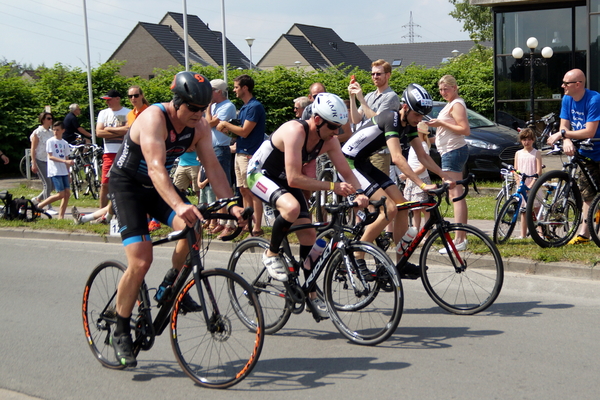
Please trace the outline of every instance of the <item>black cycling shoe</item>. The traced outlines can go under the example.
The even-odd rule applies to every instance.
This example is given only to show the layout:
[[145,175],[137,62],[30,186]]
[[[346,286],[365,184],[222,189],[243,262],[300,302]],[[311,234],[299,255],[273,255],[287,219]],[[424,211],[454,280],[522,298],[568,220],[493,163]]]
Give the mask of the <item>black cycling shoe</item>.
[[130,334],[125,334],[117,336],[113,335],[110,336],[110,343],[114,349],[116,358],[118,362],[122,365],[126,367],[137,367],[137,361],[133,353],[133,344],[132,339]]
[[363,259],[355,259],[356,264],[360,273],[364,278],[366,282],[371,282],[375,280],[375,277],[372,272],[368,269],[366,265],[366,261]]
[[[406,262],[405,266],[400,270],[399,269],[400,278],[403,279],[410,279],[415,280],[421,277],[421,267],[409,262]],[[429,267],[425,267],[426,271]]]
[[202,306],[194,301],[189,294],[190,293],[186,293],[183,298],[181,302],[180,307],[182,311],[184,314],[190,312],[198,312],[202,311]]

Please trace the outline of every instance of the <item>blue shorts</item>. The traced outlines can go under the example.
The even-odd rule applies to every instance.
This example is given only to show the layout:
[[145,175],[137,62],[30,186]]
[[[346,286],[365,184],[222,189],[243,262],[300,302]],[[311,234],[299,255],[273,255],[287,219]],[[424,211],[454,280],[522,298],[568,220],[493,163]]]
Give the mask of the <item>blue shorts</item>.
[[468,146],[466,145],[462,147],[451,151],[442,155],[441,158],[441,167],[442,171],[455,172],[463,172],[463,170],[469,155]]
[[65,190],[66,189],[70,189],[69,176],[67,175],[64,175],[60,176],[55,176],[51,177],[52,182],[56,191],[57,192],[61,192]]

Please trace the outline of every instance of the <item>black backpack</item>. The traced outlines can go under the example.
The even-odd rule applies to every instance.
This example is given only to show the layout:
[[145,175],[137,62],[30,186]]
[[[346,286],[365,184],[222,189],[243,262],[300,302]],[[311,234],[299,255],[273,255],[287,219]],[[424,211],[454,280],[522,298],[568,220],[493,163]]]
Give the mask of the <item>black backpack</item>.
[[4,203],[4,207],[2,213],[2,217],[8,220],[16,220],[33,221],[39,217],[39,213],[31,200],[24,197],[13,199],[13,196],[6,190],[0,191],[0,198]]

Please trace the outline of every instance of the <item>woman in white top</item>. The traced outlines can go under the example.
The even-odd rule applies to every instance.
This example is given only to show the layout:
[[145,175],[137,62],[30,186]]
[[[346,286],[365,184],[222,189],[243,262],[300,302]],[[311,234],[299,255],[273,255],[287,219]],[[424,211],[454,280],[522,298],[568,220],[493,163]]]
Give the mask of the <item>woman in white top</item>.
[[[470,135],[470,128],[467,116],[466,105],[463,99],[459,97],[456,79],[450,75],[445,75],[438,82],[440,94],[448,104],[440,111],[438,118],[427,122],[428,126],[437,127],[435,141],[437,149],[441,156],[442,171],[447,171],[448,177],[454,181],[462,179],[463,170],[469,154],[467,144],[464,137]],[[467,223],[468,215],[466,199],[454,203],[454,217],[456,223]],[[459,232],[455,240],[458,249],[462,250],[467,247],[465,241],[466,232]],[[463,186],[458,185],[449,191],[451,198],[459,197],[463,192]]]
[[31,146],[31,170],[38,175],[41,180],[43,185],[43,189],[41,193],[32,200],[36,204],[44,200],[49,197],[54,188],[52,181],[48,176],[47,171],[47,159],[48,155],[46,151],[46,141],[54,136],[52,128],[53,118],[52,114],[48,112],[42,112],[39,116],[40,126],[34,130],[30,136]]

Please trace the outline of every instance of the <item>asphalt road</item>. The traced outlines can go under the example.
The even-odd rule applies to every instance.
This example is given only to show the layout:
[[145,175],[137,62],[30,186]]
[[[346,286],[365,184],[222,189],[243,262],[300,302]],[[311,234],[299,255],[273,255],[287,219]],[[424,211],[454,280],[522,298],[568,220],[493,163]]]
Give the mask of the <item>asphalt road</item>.
[[[0,399],[19,400],[28,396],[48,400],[126,398],[162,399],[187,399],[194,397],[217,399],[312,399],[370,398],[375,399],[566,399],[596,399],[600,387],[597,356],[600,352],[597,317],[600,311],[600,283],[587,280],[572,280],[507,273],[503,290],[497,302],[485,312],[475,316],[455,316],[442,311],[428,298],[419,280],[405,282],[405,311],[397,331],[389,340],[376,347],[364,347],[351,344],[340,335],[328,320],[317,324],[306,314],[294,316],[279,334],[267,337],[260,361],[250,377],[231,389],[220,391],[198,388],[180,369],[174,358],[167,335],[158,338],[154,348],[139,355],[138,368],[124,371],[106,370],[94,359],[84,338],[81,320],[81,300],[84,284],[93,267],[104,259],[124,259],[122,245],[62,241],[3,238],[0,242],[0,323],[2,330],[0,345]],[[160,282],[170,260],[170,248],[156,250],[155,263],[146,281],[151,288]],[[229,253],[211,250],[207,267],[225,266]]]

